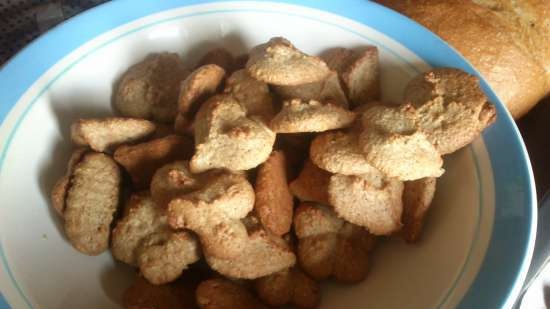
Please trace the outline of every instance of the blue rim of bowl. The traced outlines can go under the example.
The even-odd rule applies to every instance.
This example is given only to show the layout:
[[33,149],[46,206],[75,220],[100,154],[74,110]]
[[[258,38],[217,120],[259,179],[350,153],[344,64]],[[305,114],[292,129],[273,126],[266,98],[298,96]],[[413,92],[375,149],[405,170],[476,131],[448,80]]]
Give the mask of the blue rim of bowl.
[[[533,176],[527,153],[519,132],[508,112],[482,77],[459,53],[431,32],[408,18],[372,2],[361,0],[320,1],[310,0],[284,0],[277,2],[304,6],[333,13],[367,25],[397,41],[434,67],[447,66],[459,68],[481,77],[482,88],[497,108],[498,121],[483,134],[493,171],[495,191],[495,217],[489,246],[479,272],[474,281],[457,308],[507,308],[515,301],[528,268],[534,244],[536,229],[536,198]],[[160,1],[138,0],[120,0],[107,3],[85,12],[54,28],[30,44],[3,66],[0,72],[0,121],[4,120],[11,109],[29,87],[52,66],[68,54],[96,36],[139,18],[166,10],[189,5],[229,1],[171,0]],[[10,308],[0,294],[0,309]]]

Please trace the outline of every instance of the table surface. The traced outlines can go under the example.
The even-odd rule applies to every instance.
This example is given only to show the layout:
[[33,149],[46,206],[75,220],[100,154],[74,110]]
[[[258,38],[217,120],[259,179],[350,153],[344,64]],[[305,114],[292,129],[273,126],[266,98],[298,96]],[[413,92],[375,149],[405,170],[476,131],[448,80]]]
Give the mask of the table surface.
[[[0,66],[19,50],[51,26],[82,11],[109,0],[59,0],[55,1],[37,0],[0,0]],[[529,153],[535,177],[538,197],[541,198],[543,194],[550,190],[550,150],[550,139],[547,134],[550,124],[550,97],[539,103],[533,110],[517,122],[519,128]],[[550,308],[550,266],[545,269],[542,275],[533,285],[526,295],[522,308],[537,309],[543,309]]]

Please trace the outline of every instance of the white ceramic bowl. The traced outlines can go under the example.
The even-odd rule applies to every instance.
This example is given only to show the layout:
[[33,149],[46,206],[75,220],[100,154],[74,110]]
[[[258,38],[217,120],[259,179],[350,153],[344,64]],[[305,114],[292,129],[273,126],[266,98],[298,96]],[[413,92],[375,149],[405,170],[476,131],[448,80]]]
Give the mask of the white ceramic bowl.
[[[404,86],[411,77],[434,66],[453,66],[477,74],[457,53],[431,33],[400,15],[367,1],[349,0],[342,1],[226,2],[121,0],[109,3],[87,12],[54,29],[33,43],[5,66],[0,73],[0,192],[0,288],[5,300],[0,302],[0,308],[119,308],[120,295],[133,276],[131,268],[115,262],[109,253],[94,257],[84,256],[72,248],[64,238],[61,222],[49,205],[48,194],[54,182],[64,171],[70,148],[68,129],[73,119],[112,114],[110,100],[114,82],[127,67],[154,51],[172,51],[182,54],[186,63],[193,65],[202,53],[215,46],[223,46],[238,54],[273,36],[285,36],[301,49],[314,55],[329,47],[373,44],[379,47],[382,72],[383,98],[396,101],[400,100]],[[417,245],[407,245],[399,238],[382,242],[373,254],[371,273],[363,283],[351,286],[329,283],[323,284],[323,308],[499,308],[509,306],[516,296],[529,263],[536,226],[536,211],[532,175],[524,147],[513,121],[486,84],[482,82],[484,89],[498,108],[498,121],[470,146],[444,159],[446,172],[439,182],[435,201],[427,221],[423,240]]]

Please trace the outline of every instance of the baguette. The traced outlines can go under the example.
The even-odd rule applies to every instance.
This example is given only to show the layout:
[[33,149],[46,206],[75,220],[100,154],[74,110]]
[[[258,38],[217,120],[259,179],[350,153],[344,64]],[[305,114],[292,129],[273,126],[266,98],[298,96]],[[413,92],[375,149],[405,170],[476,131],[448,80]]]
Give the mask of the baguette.
[[543,0],[409,0],[376,0],[380,3],[396,10],[413,19],[433,31],[459,51],[484,77],[498,96],[504,103],[514,118],[518,119],[526,113],[550,92],[550,30],[550,1]]

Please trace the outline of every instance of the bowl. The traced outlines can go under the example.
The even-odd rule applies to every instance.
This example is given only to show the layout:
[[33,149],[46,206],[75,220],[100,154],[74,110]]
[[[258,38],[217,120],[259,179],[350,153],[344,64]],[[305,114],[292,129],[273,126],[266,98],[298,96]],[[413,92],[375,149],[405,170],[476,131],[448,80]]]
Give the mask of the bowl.
[[[224,46],[237,55],[274,36],[284,36],[305,52],[316,54],[330,47],[374,44],[380,49],[383,100],[399,101],[407,81],[417,74],[435,66],[455,67],[479,75],[456,51],[421,26],[396,13],[371,2],[358,0],[258,2],[252,1],[177,1],[121,0],[102,5],[78,16],[53,29],[27,47],[3,67],[0,76],[0,271],[1,308],[120,308],[120,296],[134,276],[131,268],[114,261],[109,252],[96,257],[85,256],[73,249],[65,239],[61,221],[49,205],[48,194],[55,180],[63,173],[70,152],[69,125],[76,118],[108,115],[112,113],[111,100],[113,85],[128,66],[157,51],[170,51],[182,54],[186,63],[193,65],[200,55],[213,47]],[[507,308],[515,301],[528,267],[533,247],[536,227],[536,206],[532,173],[526,151],[515,124],[503,105],[481,77],[481,86],[498,109],[498,121],[469,146],[445,158],[445,175],[440,179],[434,203],[427,220],[423,240],[416,245],[407,245],[397,237],[385,240],[373,253],[371,270],[366,280],[358,285],[322,284],[324,308]]]

